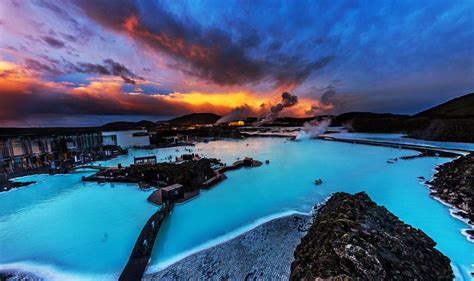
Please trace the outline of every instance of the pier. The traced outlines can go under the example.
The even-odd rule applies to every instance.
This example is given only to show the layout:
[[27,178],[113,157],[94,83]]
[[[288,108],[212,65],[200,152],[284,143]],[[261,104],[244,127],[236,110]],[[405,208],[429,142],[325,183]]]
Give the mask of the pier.
[[135,244],[128,261],[119,278],[120,281],[141,280],[150,259],[155,241],[161,225],[165,218],[171,211],[175,204],[164,203],[158,211],[151,216],[143,228]]

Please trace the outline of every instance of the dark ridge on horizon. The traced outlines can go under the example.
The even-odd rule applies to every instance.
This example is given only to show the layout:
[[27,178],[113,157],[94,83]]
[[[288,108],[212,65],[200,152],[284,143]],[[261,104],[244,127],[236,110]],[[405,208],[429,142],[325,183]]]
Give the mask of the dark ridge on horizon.
[[[39,133],[43,134],[52,133],[56,131],[67,132],[76,132],[91,130],[116,130],[135,129],[139,127],[143,127],[149,129],[155,128],[161,124],[166,123],[172,126],[186,126],[194,124],[213,124],[222,117],[213,113],[201,112],[203,113],[193,113],[162,121],[156,121],[142,120],[137,122],[129,121],[119,121],[107,123],[100,126],[60,127],[0,127],[0,135],[12,135],[16,133],[28,134]],[[411,115],[387,113],[359,112],[346,112],[333,117],[332,126],[340,126],[355,119],[378,120],[388,119],[393,120],[404,120],[418,118],[440,118],[445,119],[460,118],[465,119],[474,117],[474,93],[469,93],[430,108],[424,111]],[[288,122],[292,123],[309,121],[315,118],[327,117],[330,115],[318,115],[309,117],[280,117],[275,120],[277,122]]]
[[363,112],[347,112],[337,115],[333,120],[332,126],[340,126],[349,121],[358,118],[380,119],[384,118],[397,119],[405,119],[421,117],[434,118],[467,118],[474,117],[474,93],[469,93],[453,99],[451,99],[446,102],[439,104],[421,112],[412,115],[404,114],[383,113]]
[[414,117],[419,117],[442,118],[461,118],[474,117],[474,93],[470,93],[453,99],[448,100],[448,101],[425,110],[414,115]]
[[386,113],[382,113],[362,112],[347,112],[336,116],[332,121],[332,126],[342,126],[347,122],[356,118],[369,118],[373,119],[388,118],[408,118],[411,116],[409,115],[398,114]]
[[213,113],[192,113],[185,115],[181,116],[171,119],[167,121],[168,124],[174,126],[184,126],[196,124],[213,124],[218,120],[222,117],[221,116]]
[[147,120],[142,120],[137,122],[127,121],[119,121],[108,123],[105,124],[99,127],[100,129],[105,130],[112,130],[110,131],[118,130],[135,129],[139,127],[143,127],[147,129],[153,129],[157,127],[159,123]]

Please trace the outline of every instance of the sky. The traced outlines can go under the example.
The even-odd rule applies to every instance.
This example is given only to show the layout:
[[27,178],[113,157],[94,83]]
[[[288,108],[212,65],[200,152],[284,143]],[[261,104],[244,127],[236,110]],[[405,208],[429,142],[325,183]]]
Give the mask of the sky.
[[336,114],[352,111],[364,111],[412,114],[455,97],[474,91],[474,0],[434,1],[379,1],[334,0],[328,1],[232,1],[183,1],[31,0],[2,0],[0,4],[0,126],[70,126],[95,125],[118,120],[160,120],[193,112],[212,112],[223,115],[236,111],[245,115],[262,116],[282,102],[282,92],[288,92],[298,97],[298,101],[277,113],[286,116],[313,116],[317,114]]

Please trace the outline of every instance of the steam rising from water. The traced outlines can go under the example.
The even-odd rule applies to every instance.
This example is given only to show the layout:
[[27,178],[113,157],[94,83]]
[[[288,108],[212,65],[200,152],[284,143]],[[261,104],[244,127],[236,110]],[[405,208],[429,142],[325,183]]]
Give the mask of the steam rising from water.
[[216,124],[226,123],[229,122],[239,120],[245,120],[245,119],[253,114],[253,110],[252,109],[249,105],[245,104],[237,107],[228,114],[217,120]]
[[281,96],[281,102],[274,106],[272,106],[270,112],[269,112],[263,117],[264,118],[257,123],[262,124],[268,123],[273,121],[277,118],[279,114],[284,108],[293,106],[297,104],[298,102],[298,98],[297,96],[287,92],[283,92]]
[[320,135],[324,133],[329,125],[331,124],[331,120],[329,119],[325,119],[319,122],[316,120],[304,123],[303,128],[298,134],[296,137],[296,140],[299,140],[316,138]]
[[[287,92],[283,92],[281,96],[281,100],[277,105],[271,106],[270,111],[265,113],[261,119],[254,125],[259,125],[269,123],[273,121],[278,118],[280,112],[286,108],[294,106],[298,103],[298,97]],[[252,115],[258,114],[258,112],[250,107],[249,105],[245,104],[235,108],[228,114],[217,120],[216,124],[226,123],[232,121],[243,120]],[[260,109],[261,111],[265,110],[265,104],[262,104]]]

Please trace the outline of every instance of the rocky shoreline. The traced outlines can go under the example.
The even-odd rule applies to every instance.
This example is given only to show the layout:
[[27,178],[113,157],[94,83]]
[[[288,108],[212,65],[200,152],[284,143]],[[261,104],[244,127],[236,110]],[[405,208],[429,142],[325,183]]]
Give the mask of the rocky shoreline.
[[293,253],[296,246],[304,235],[312,217],[296,214],[275,219],[262,224],[251,230],[223,243],[191,255],[173,264],[161,271],[145,275],[143,280],[223,280],[257,280],[261,279],[268,280],[277,280],[288,279],[290,272],[290,265],[293,260]]
[[345,280],[353,279],[370,280],[452,280],[454,276],[449,259],[433,247],[437,244],[423,232],[404,223],[386,209],[376,204],[364,192],[353,195],[341,192],[335,194],[319,209],[311,227],[295,251],[295,259],[291,267],[291,280],[314,280],[318,278]]
[[[455,160],[444,164],[436,168],[437,172],[433,179],[428,182],[431,191],[431,195],[456,208],[453,214],[464,219],[472,226],[474,225],[474,153],[470,153],[469,155],[462,156]],[[467,230],[465,232],[471,240],[474,240],[474,226],[473,229]]]

